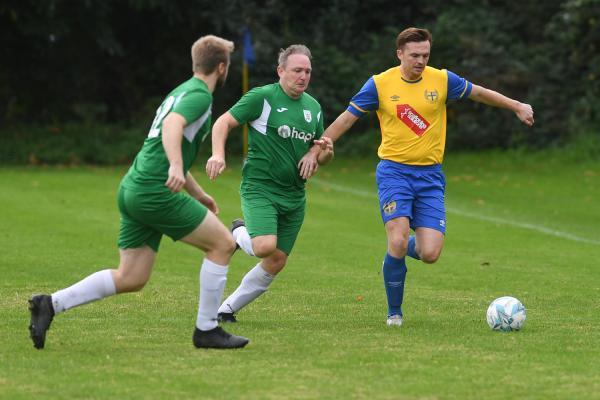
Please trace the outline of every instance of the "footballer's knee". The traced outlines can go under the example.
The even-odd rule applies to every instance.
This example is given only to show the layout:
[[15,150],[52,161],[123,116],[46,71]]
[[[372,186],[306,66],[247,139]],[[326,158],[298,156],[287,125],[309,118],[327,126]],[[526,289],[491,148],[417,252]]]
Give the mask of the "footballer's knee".
[[205,254],[207,258],[218,264],[225,265],[229,264],[231,257],[235,251],[236,247],[236,244],[233,238],[228,231],[223,231],[220,237],[216,237],[215,240],[211,241],[210,246],[206,249]]
[[422,262],[429,264],[432,264],[436,262],[439,258],[441,254],[441,248],[437,249],[429,249],[423,250],[419,252],[419,256]]
[[400,258],[406,255],[408,242],[407,237],[397,236],[388,238],[388,250],[392,256]]
[[255,256],[261,258],[265,258],[271,256],[275,252],[276,248],[276,242],[268,241],[257,241],[253,243],[253,249]]
[[236,243],[232,236],[228,234],[218,241],[213,250],[214,251],[220,253],[224,255],[231,255],[235,252],[236,248]]

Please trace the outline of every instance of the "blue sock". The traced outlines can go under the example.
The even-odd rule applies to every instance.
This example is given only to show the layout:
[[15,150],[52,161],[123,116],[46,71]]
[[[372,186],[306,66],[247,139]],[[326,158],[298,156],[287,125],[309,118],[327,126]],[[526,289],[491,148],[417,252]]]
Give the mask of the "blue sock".
[[416,251],[416,239],[414,235],[409,236],[407,251],[408,256],[417,260],[420,260],[420,258]]
[[388,316],[396,314],[402,315],[401,307],[403,299],[404,285],[407,269],[404,257],[399,259],[387,254],[386,254],[383,266],[383,275],[388,304]]

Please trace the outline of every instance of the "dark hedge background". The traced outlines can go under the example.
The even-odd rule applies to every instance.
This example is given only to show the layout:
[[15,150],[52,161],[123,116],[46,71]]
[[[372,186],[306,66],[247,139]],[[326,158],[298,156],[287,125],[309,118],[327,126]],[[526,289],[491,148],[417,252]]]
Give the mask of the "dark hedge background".
[[[220,115],[238,99],[241,93],[241,36],[244,26],[251,28],[257,60],[250,73],[251,87],[276,81],[276,59],[279,48],[301,42],[312,48],[314,72],[309,92],[322,102],[327,125],[345,108],[348,101],[369,76],[397,64],[394,39],[399,31],[410,26],[427,27],[434,35],[431,66],[450,69],[472,81],[533,105],[537,124],[530,130],[510,114],[468,101],[453,103],[449,109],[448,148],[464,150],[521,148],[532,149],[566,146],[569,142],[597,143],[600,130],[600,0],[496,1],[385,1],[333,0],[328,2],[265,0],[200,1],[134,0],[4,0],[0,2],[0,163],[127,163],[140,146],[160,102],[170,89],[191,75],[190,45],[200,36],[211,33],[233,40],[237,44],[227,86],[215,93],[214,116]],[[378,146],[377,120],[375,115],[362,119],[347,140],[340,141],[341,149],[348,154],[366,154]],[[239,152],[241,135],[233,135],[230,150]]]

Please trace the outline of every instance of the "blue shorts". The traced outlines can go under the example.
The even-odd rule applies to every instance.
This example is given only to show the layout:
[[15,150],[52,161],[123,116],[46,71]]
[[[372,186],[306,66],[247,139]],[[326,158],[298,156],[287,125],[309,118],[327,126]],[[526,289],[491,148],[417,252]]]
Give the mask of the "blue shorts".
[[403,164],[388,160],[381,160],[377,167],[376,176],[381,215],[384,223],[392,219],[400,217],[409,217],[410,225],[413,230],[419,227],[432,228],[445,234],[446,222],[444,199],[445,187],[445,177],[440,164],[424,166],[416,166]]

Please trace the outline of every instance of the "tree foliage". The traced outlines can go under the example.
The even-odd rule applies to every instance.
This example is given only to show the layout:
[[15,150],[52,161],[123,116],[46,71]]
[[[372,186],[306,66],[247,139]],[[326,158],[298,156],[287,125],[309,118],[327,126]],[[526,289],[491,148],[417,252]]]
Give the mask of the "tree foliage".
[[[319,5],[313,1],[255,0],[208,1],[204,0],[171,1],[161,0],[22,0],[0,2],[0,112],[1,136],[12,127],[27,124],[55,125],[76,123],[119,124],[144,130],[165,92],[191,75],[190,46],[199,36],[211,33],[231,39],[241,48],[241,32],[246,25],[251,29],[258,61],[251,71],[251,86],[276,81],[275,67],[278,49],[293,43],[306,43],[312,50],[314,71],[310,91],[323,105],[327,122],[331,122],[346,106],[349,100],[369,76],[397,64],[394,41],[398,32],[408,26],[426,27],[433,32],[434,40],[430,65],[451,70],[472,81],[534,105],[537,126],[528,130],[508,113],[469,102],[456,102],[449,107],[449,147],[470,149],[526,146],[537,147],[559,144],[583,132],[598,134],[600,123],[600,108],[597,103],[600,86],[600,0],[551,0],[544,2],[521,0],[517,7],[503,1],[434,0],[430,2],[374,0],[332,0]],[[242,52],[235,51],[227,85],[216,94],[214,112],[218,116],[240,97]],[[377,131],[376,117],[370,116],[360,121],[356,131]]]

